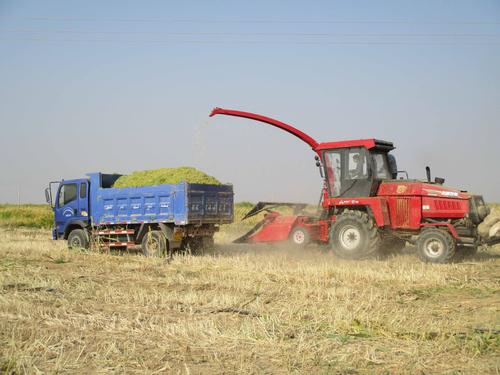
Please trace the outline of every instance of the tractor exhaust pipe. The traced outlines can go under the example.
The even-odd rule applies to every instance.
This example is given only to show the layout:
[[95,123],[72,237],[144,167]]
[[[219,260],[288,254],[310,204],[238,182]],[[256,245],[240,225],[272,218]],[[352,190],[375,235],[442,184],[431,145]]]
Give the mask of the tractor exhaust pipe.
[[426,166],[426,172],[427,180],[430,184],[431,182],[431,171],[429,166]]

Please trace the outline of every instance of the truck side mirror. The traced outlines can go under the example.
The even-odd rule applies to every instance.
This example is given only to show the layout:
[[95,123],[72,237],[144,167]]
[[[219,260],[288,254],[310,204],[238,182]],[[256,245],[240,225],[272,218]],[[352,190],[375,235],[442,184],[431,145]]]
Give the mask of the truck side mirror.
[[52,207],[52,201],[50,188],[46,188],[45,191],[46,202]]

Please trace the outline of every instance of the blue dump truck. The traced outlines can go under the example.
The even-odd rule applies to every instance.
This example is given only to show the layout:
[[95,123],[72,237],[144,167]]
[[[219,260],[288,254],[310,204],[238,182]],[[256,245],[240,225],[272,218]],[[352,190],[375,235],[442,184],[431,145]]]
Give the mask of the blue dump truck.
[[[87,178],[51,182],[45,191],[47,201],[54,210],[53,240],[62,239],[67,240],[69,248],[88,248],[95,244],[112,248],[124,248],[141,246],[143,253],[148,256],[163,256],[176,249],[188,249],[193,252],[212,246],[214,233],[218,231],[219,225],[233,223],[233,185],[219,185],[193,184],[185,182],[141,187],[113,188],[113,184],[122,175],[118,174],[90,173]],[[53,200],[53,191],[55,195],[55,203]]]

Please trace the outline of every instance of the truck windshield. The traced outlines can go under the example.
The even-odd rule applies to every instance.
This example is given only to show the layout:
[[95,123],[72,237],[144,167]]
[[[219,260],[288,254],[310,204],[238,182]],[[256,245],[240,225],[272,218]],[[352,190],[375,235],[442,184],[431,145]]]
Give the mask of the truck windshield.
[[77,199],[77,184],[73,183],[70,184],[66,184],[61,187],[58,200],[58,207],[61,207]]

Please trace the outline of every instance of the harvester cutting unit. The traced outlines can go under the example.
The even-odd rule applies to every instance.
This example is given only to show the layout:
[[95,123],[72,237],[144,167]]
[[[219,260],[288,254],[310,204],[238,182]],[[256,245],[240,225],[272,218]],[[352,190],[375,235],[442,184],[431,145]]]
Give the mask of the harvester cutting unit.
[[[215,108],[210,115],[226,115],[246,118],[269,124],[290,133],[308,144],[315,153],[316,163],[324,180],[322,192],[321,214],[317,215],[296,214],[292,215],[283,215],[272,209],[280,205],[293,206],[289,203],[260,202],[247,216],[267,210],[263,221],[236,242],[271,242],[288,240],[297,245],[304,245],[312,241],[329,245],[336,254],[342,257],[360,259],[389,248],[403,248],[407,241],[416,245],[422,260],[437,263],[449,262],[457,252],[474,253],[480,245],[500,243],[500,232],[485,239],[478,234],[478,226],[491,212],[481,196],[443,186],[444,179],[440,178],[431,181],[430,170],[427,166],[427,181],[409,179],[407,173],[398,171],[395,158],[390,152],[395,148],[391,142],[374,139],[366,139],[319,143],[308,135],[290,125],[268,117],[252,113],[219,108]],[[397,179],[399,174],[406,174],[406,178]],[[304,205],[295,205],[299,211]]]

